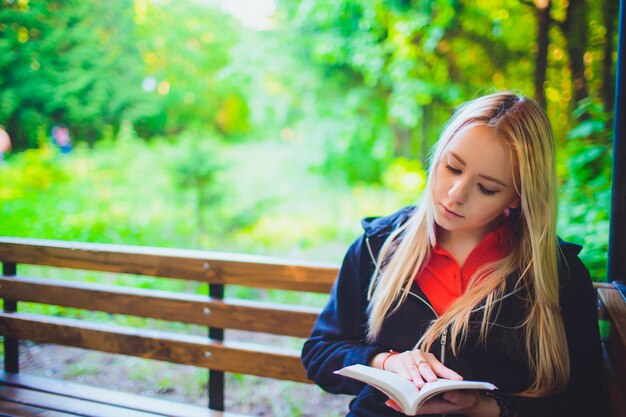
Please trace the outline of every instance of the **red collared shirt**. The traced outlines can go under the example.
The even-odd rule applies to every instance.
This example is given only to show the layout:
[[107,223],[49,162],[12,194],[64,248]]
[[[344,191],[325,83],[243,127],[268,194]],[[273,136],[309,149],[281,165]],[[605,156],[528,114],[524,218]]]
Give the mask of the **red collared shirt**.
[[436,245],[431,252],[431,256],[426,266],[416,277],[416,282],[427,297],[438,315],[442,315],[452,303],[466,291],[469,280],[478,268],[485,263],[497,261],[509,254],[510,250],[508,242],[508,237],[510,230],[508,221],[504,221],[500,226],[487,234],[479,244],[475,247],[467,258],[463,266],[459,267],[457,262],[448,251]]

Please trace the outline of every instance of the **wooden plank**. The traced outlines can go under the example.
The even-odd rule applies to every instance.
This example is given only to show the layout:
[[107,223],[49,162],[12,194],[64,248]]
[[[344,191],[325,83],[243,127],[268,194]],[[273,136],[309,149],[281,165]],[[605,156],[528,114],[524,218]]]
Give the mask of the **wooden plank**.
[[603,307],[606,317],[611,323],[611,330],[607,340],[604,341],[605,348],[613,371],[610,375],[610,389],[616,405],[616,399],[621,397],[621,406],[625,409],[624,399],[626,398],[626,301],[619,291],[615,288],[610,288],[602,287],[598,289],[598,295]]
[[[14,338],[6,337],[3,341],[4,354],[3,361],[5,371],[14,372],[19,372],[19,341]],[[14,277],[17,272],[17,267],[15,263],[3,262],[2,265],[2,274],[5,276],[9,276]],[[17,312],[17,301],[13,300],[3,300],[3,311],[8,313]]]
[[228,341],[217,342],[206,337],[173,333],[146,329],[87,322],[79,320],[24,313],[0,313],[0,335],[46,343],[51,343],[160,360],[196,366],[216,370],[301,382],[309,382],[306,378],[304,369],[301,363],[299,350]]
[[135,274],[160,277],[192,280],[211,283],[241,285],[253,287],[328,293],[337,275],[337,267],[329,264],[299,262],[269,257],[205,251],[102,244],[20,238],[0,238],[0,261],[110,272]]
[[0,416],[23,417],[76,417],[76,414],[71,414],[55,411],[45,409],[37,406],[33,406],[2,399],[0,399]]
[[[626,416],[626,397],[622,394],[623,386],[620,382],[620,377],[616,372],[612,362],[604,345],[603,348],[603,359],[609,397],[613,414],[612,415],[616,417]],[[622,375],[622,380],[624,379]]]
[[171,417],[247,417],[240,414],[211,410],[207,408],[154,398],[149,398],[144,396],[132,394],[80,384],[48,378],[39,377],[22,373],[0,373],[0,384],[17,388],[28,389],[58,395],[65,397],[103,403],[125,408],[157,414],[164,414]]
[[72,414],[80,416],[99,417],[121,416],[134,417],[145,417],[164,416],[164,414],[160,414],[149,413],[113,406],[101,403],[97,403],[41,392],[0,385],[0,399],[9,400],[21,404],[53,411]]
[[105,312],[115,314],[125,314],[227,329],[234,329],[307,338],[321,309],[308,307],[232,299],[220,300],[201,295],[152,290],[118,286],[25,277],[16,278],[0,277],[0,297],[13,300],[26,301]]

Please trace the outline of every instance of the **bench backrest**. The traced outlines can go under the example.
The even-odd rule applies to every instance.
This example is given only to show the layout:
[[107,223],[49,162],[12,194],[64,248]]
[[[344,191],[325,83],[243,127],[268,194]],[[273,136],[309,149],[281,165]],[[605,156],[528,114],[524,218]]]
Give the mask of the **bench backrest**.
[[609,392],[614,416],[626,416],[626,299],[624,295],[618,291],[613,284],[595,283],[598,295],[599,315],[600,319],[609,322],[608,331],[603,340],[604,356],[605,367],[607,374]]
[[[0,260],[3,264],[3,274],[0,278],[0,296],[4,301],[4,311],[0,312],[0,335],[5,335],[5,371],[18,372],[17,339],[23,339],[141,357],[206,368],[218,372],[231,372],[307,383],[298,348],[224,340],[224,328],[303,338],[308,337],[320,308],[271,302],[223,298],[224,286],[232,285],[303,292],[328,293],[336,277],[337,267],[333,265],[298,263],[274,258],[199,251],[27,239],[0,238]],[[18,264],[23,264],[140,275],[208,283],[210,295],[146,289],[81,281],[64,280],[17,275]],[[89,320],[18,312],[18,302],[29,302],[208,326],[208,337],[183,333],[117,325]],[[212,374],[208,382],[217,386],[209,390],[210,408],[223,409],[223,374]]]

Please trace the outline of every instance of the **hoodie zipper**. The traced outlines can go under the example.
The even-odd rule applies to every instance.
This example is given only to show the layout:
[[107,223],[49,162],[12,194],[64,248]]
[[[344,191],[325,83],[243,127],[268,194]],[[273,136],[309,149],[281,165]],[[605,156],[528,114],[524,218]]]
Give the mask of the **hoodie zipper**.
[[[447,327],[442,333],[440,339],[440,362],[445,365],[445,352],[447,340]],[[413,295],[414,297],[418,299],[431,309],[431,310],[437,319],[439,317],[433,307],[425,300],[421,297],[411,292],[409,294]],[[442,414],[441,417],[446,417],[448,414]]]
[[447,327],[443,332],[441,336],[441,342],[440,340],[441,348],[440,353],[441,363],[445,365],[445,351],[447,339]]
[[[440,359],[441,363],[445,365],[445,352],[447,341],[447,329],[444,330],[440,338]],[[440,318],[434,309],[426,300],[419,296],[411,292],[409,293],[418,299],[426,305],[433,313],[436,318]],[[370,244],[369,237],[366,237],[366,243],[368,250],[370,256],[375,266],[378,268],[378,266],[372,250]]]
[[[447,341],[447,329],[445,329],[441,335],[440,340],[440,359],[441,363],[445,365],[445,352]],[[409,293],[422,302],[431,309],[436,318],[440,318],[436,312],[432,306],[425,300],[421,297],[411,292]]]

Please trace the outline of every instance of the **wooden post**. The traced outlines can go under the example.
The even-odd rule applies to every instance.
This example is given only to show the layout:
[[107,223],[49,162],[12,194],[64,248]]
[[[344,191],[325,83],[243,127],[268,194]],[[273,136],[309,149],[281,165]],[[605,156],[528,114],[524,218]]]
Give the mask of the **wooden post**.
[[[8,337],[4,337],[4,368],[5,372],[15,373],[19,372],[19,350],[18,339]],[[3,275],[7,277],[16,276],[16,264],[9,262],[3,262]],[[17,301],[4,299],[3,302],[4,307],[2,311],[10,313],[17,311]]]
[[[209,372],[208,396],[209,398],[209,408],[218,411],[224,411],[224,391],[225,385],[224,376],[224,372],[211,370]],[[224,295],[224,286],[220,284],[209,284],[209,294],[212,298],[223,299]],[[220,328],[209,328],[209,338],[216,340],[224,341],[224,330]]]
[[616,90],[614,112],[614,134],[612,188],[609,243],[607,276],[609,281],[620,280],[626,280],[626,66],[624,61],[626,28],[624,28],[625,0],[620,0],[620,7],[618,29],[618,53],[616,73]]

